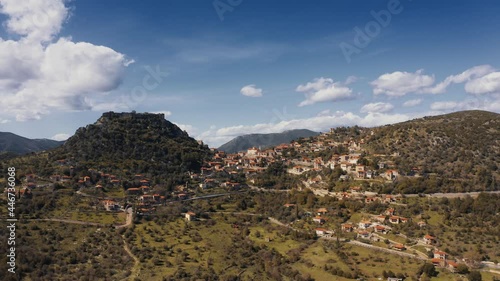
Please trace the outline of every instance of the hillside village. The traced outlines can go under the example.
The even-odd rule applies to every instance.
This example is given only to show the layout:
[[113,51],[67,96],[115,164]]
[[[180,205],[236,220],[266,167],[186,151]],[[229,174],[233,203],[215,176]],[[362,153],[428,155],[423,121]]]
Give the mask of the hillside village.
[[[455,272],[459,271],[460,264],[476,268],[479,262],[458,256],[453,256],[443,251],[439,246],[443,244],[440,237],[433,236],[427,230],[429,217],[425,219],[420,215],[404,216],[398,211],[406,207],[408,198],[416,195],[392,194],[379,194],[370,187],[374,184],[389,184],[403,178],[424,176],[419,167],[413,167],[410,172],[400,173],[393,159],[399,155],[370,155],[365,148],[371,138],[351,138],[347,140],[337,139],[335,128],[317,137],[296,140],[288,144],[283,144],[264,150],[254,147],[242,152],[230,154],[212,148],[213,157],[203,164],[199,173],[188,173],[189,179],[185,184],[176,186],[171,192],[166,192],[159,181],[144,174],[137,174],[129,176],[117,175],[91,168],[86,171],[77,171],[78,164],[70,159],[61,159],[53,163],[59,172],[47,178],[39,176],[34,173],[25,175],[18,197],[31,198],[36,190],[50,187],[56,188],[74,187],[81,196],[92,196],[99,198],[99,204],[93,207],[110,212],[123,212],[132,206],[136,217],[153,216],[158,208],[173,202],[177,202],[246,191],[277,192],[293,189],[311,191],[317,196],[326,196],[339,200],[356,201],[364,205],[377,206],[377,210],[384,208],[380,213],[363,213],[339,224],[330,221],[335,215],[328,206],[317,209],[309,209],[302,207],[305,215],[296,221],[282,224],[297,231],[312,231],[319,239],[340,239],[345,242],[354,241],[358,245],[431,262],[436,267]],[[297,186],[289,186],[283,190],[277,190],[256,186],[260,177],[272,164],[281,163],[290,176],[297,179]],[[425,235],[411,237],[403,234],[400,225],[413,224]],[[201,214],[188,211],[177,215],[184,217],[188,221],[196,221]],[[295,203],[286,203],[281,208],[291,210],[300,208]],[[324,175],[332,175],[335,170],[337,175],[334,179]]]

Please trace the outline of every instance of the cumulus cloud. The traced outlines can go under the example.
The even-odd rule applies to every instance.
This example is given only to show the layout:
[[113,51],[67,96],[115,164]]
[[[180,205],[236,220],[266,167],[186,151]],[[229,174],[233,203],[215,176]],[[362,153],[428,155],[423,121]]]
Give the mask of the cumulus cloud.
[[373,94],[378,95],[384,94],[388,96],[403,96],[407,94],[407,93],[418,92],[434,84],[435,79],[434,76],[431,76],[423,74],[423,70],[419,70],[413,73],[411,72],[404,72],[398,71],[391,73],[387,73],[380,76],[375,80],[370,83],[373,88]]
[[63,1],[59,0],[46,0],[42,1],[32,0],[23,1],[13,0],[0,0],[0,13],[8,15],[9,19],[5,25],[9,32],[23,36],[27,40],[33,42],[45,42],[51,40],[53,36],[59,33],[63,22],[68,18],[68,10],[65,6]]
[[378,103],[373,103],[365,104],[360,110],[361,113],[382,113],[390,111],[395,107],[392,104],[388,103],[380,102],[376,102]]
[[51,137],[52,140],[60,141],[64,141],[68,139],[71,136],[68,134],[64,133],[61,133],[57,134]]
[[476,95],[492,93],[500,93],[500,72],[493,72],[478,78],[468,81],[465,86],[465,89],[467,93],[475,94]]
[[495,69],[489,65],[479,65],[468,69],[459,74],[447,76],[442,82],[435,84],[435,79],[433,75],[425,75],[422,70],[413,73],[397,71],[392,73],[387,73],[382,75],[378,78],[370,83],[373,88],[373,93],[376,95],[384,94],[390,96],[403,96],[409,93],[438,94],[445,93],[449,86],[453,84],[460,84],[465,83],[465,92],[472,94],[481,94],[496,93],[500,92],[500,72],[495,72]]
[[252,97],[262,97],[263,95],[263,90],[259,88],[257,88],[255,84],[251,84],[243,87],[240,91],[241,94],[245,96]]
[[358,115],[351,112],[336,111],[336,112],[323,111],[315,117],[300,119],[286,120],[276,123],[264,123],[252,125],[242,125],[226,127],[217,129],[213,127],[197,135],[196,138],[202,140],[215,148],[239,135],[255,133],[276,133],[294,129],[302,129],[306,128],[314,131],[323,132],[328,130],[333,127],[342,126],[350,126],[357,125],[370,127],[388,124],[405,121],[416,117],[412,115],[380,113],[369,113],[363,116]]
[[[469,69],[459,74],[449,76],[444,80],[438,84],[433,87],[423,90],[424,93],[439,94],[444,93],[448,87],[452,84],[457,84],[466,82],[479,77],[483,77],[485,75],[494,71],[494,68],[488,65],[479,65],[481,66],[476,66]],[[466,88],[467,90],[467,85],[471,82],[466,83]]]
[[403,103],[403,106],[406,107],[413,107],[421,104],[422,103],[422,99],[411,99],[413,100],[409,100]]
[[346,83],[336,82],[335,83],[333,79],[321,77],[322,78],[315,78],[313,81],[303,85],[299,85],[296,89],[297,92],[303,92],[306,99],[299,104],[299,106],[304,106],[322,102],[329,102],[341,100],[345,100],[354,98],[352,91],[346,84],[348,82],[353,83],[353,78],[348,78],[348,80]]
[[38,119],[54,110],[72,111],[77,110],[90,110],[99,105],[92,102],[95,97],[99,97],[118,87],[121,83],[124,70],[132,61],[127,59],[124,55],[104,46],[99,46],[84,42],[73,42],[71,38],[56,38],[64,22],[68,16],[68,9],[64,4],[64,0],[30,1],[0,0],[0,12],[8,17],[4,25],[8,32],[20,37],[16,40],[5,40],[0,37],[0,105],[4,115],[15,116],[18,121]]

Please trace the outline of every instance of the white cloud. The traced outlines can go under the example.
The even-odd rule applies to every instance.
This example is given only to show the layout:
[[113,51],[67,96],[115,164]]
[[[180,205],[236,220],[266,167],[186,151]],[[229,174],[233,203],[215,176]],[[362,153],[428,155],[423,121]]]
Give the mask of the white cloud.
[[174,53],[174,59],[193,64],[220,63],[225,63],[246,60],[261,60],[266,61],[273,60],[281,55],[286,50],[291,47],[285,45],[267,42],[255,42],[248,44],[241,44],[241,42],[236,42],[228,40],[229,37],[227,33],[221,34],[200,35],[195,38],[179,38],[171,37],[162,41],[173,55]]
[[310,105],[320,102],[327,102],[332,101],[345,100],[354,98],[352,93],[352,89],[339,82],[335,82],[330,78],[316,78],[311,82],[304,85],[299,85],[296,89],[296,91],[305,93],[306,99],[299,104],[299,106],[303,106]]
[[[452,84],[456,84],[463,83],[469,81],[474,78],[481,77],[485,75],[494,71],[494,68],[488,65],[479,65],[481,66],[476,66],[469,69],[457,75],[453,75],[449,76],[444,80],[438,84],[431,88],[425,89],[422,91],[426,93],[436,94],[440,94],[445,92],[448,86]],[[466,85],[467,90],[467,86],[468,82]]]
[[442,112],[442,113],[454,111],[471,110],[484,110],[494,112],[500,112],[500,98],[496,98],[492,99],[489,98],[485,99],[470,99],[462,101],[445,101],[435,102],[431,104],[430,108],[433,110]]
[[413,107],[421,104],[422,103],[422,99],[411,99],[413,100],[409,100],[403,103],[403,106],[406,107]]
[[443,111],[452,110],[456,109],[459,103],[454,101],[445,101],[443,102],[435,102],[431,104],[430,108],[433,110],[438,110]]
[[358,80],[358,77],[354,76],[349,76],[344,83],[346,85],[348,85],[354,83]]
[[434,76],[431,76],[423,74],[423,70],[419,70],[414,73],[397,71],[392,73],[387,73],[380,76],[375,80],[370,83],[373,88],[373,94],[378,95],[384,94],[388,96],[403,96],[409,93],[418,92],[434,84]]
[[14,34],[23,36],[25,40],[36,43],[50,41],[54,35],[58,34],[61,28],[62,24],[68,17],[68,9],[64,6],[64,1],[58,0],[43,0],[45,1],[29,0],[22,1],[14,0],[0,0],[0,13],[8,15],[9,18],[5,25],[8,31]]
[[440,94],[445,93],[448,87],[453,84],[458,84],[465,83],[465,92],[473,94],[478,94],[495,93],[500,92],[500,72],[494,72],[495,70],[491,65],[480,65],[468,69],[459,74],[446,77],[442,82],[435,84],[434,76],[424,75],[422,69],[414,73],[396,71],[392,73],[387,73],[382,75],[371,83],[374,95],[384,94],[390,96],[403,96],[409,93]]
[[331,114],[331,110],[329,109],[325,109],[327,110],[324,110],[318,113],[317,116],[319,117],[323,116],[327,116]]
[[51,137],[52,140],[61,141],[67,140],[71,135],[64,133],[61,133],[57,134]]
[[392,104],[388,103],[380,102],[376,102],[378,103],[373,103],[365,104],[360,110],[361,113],[382,113],[390,111],[395,107]]
[[477,95],[491,93],[500,93],[500,72],[493,72],[478,78],[471,80],[466,83],[465,88],[466,92]]
[[120,85],[124,70],[132,61],[126,59],[124,55],[104,46],[99,46],[84,42],[73,42],[71,38],[55,38],[68,14],[68,9],[64,5],[64,0],[26,1],[0,0],[0,13],[7,15],[6,26],[8,31],[19,36],[19,40],[5,40],[0,37],[0,104],[3,115],[15,116],[18,121],[38,119],[54,110],[72,111],[77,110],[90,110],[100,105],[93,102],[94,98],[101,96],[116,88]]
[[331,113],[323,110],[318,116],[302,119],[296,119],[283,121],[276,123],[264,123],[246,126],[244,125],[232,126],[218,129],[212,128],[196,136],[196,138],[201,140],[213,147],[217,147],[230,140],[240,135],[256,133],[275,133],[282,132],[286,130],[297,129],[308,129],[320,132],[326,131],[333,127],[342,126],[350,126],[357,125],[369,127],[388,124],[405,121],[415,117],[414,116],[402,114],[370,113],[363,116],[357,115],[351,112],[347,112],[339,111]]
[[257,89],[255,84],[251,84],[243,87],[240,91],[241,94],[245,96],[252,97],[262,97],[263,93],[263,90],[259,88],[258,87]]

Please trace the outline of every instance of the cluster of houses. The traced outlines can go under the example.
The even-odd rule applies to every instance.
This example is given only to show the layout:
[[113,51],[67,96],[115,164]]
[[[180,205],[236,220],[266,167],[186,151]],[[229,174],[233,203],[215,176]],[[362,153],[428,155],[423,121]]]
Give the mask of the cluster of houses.
[[[393,228],[387,224],[394,224],[407,223],[410,219],[399,216],[396,216],[393,208],[388,208],[384,213],[379,215],[375,215],[370,218],[361,220],[360,222],[356,224],[349,222],[347,222],[341,225],[341,231],[346,232],[356,232],[356,237],[364,239],[371,240],[379,241],[380,237],[375,234],[388,234]],[[406,249],[405,245],[398,243],[392,243],[390,247],[397,250],[402,251]]]
[[[205,163],[201,169],[201,174],[194,176],[203,179],[210,178],[211,175],[218,172],[228,174],[226,175],[237,174],[242,172],[246,175],[252,175],[263,171],[270,164],[278,160],[278,156],[282,153],[277,152],[276,148],[273,149],[261,150],[257,148],[251,148],[246,151],[244,151],[237,153],[227,154],[223,151],[217,151],[216,149],[212,149],[214,153],[213,159]],[[241,183],[231,182],[223,182],[225,183],[212,183],[212,185],[217,184],[221,185],[223,184],[227,187],[231,187],[241,185]],[[208,185],[210,183],[202,182],[200,186],[204,184]]]
[[[394,169],[388,170],[382,173],[379,173],[375,170],[365,165],[358,163],[361,158],[361,153],[357,152],[356,153],[344,154],[340,155],[335,153],[330,160],[326,161],[319,157],[313,159],[306,157],[301,157],[288,161],[292,167],[288,169],[288,173],[299,175],[305,172],[312,171],[320,171],[324,168],[334,169],[339,168],[346,174],[340,177],[341,180],[346,180],[350,178],[357,179],[373,179],[378,176],[383,179],[392,181],[396,179],[399,175],[398,171]],[[379,168],[384,167],[388,164],[384,163],[380,163]]]
[[[75,174],[73,164],[69,161],[64,159],[58,160],[54,163],[58,166],[69,168],[70,175],[53,174],[48,179],[38,177],[34,174],[26,174],[25,179],[26,184],[20,191],[22,195],[31,194],[31,190],[39,185],[35,184],[37,179],[45,182],[49,182],[53,184],[59,183],[60,184],[72,183],[81,188],[87,188],[96,191],[102,190],[105,188],[122,187],[123,182],[118,176],[93,169],[89,169],[85,176],[75,178]],[[149,213],[155,211],[154,206],[165,202],[165,196],[153,192],[151,186],[150,180],[143,175],[138,174],[128,181],[133,186],[125,190],[126,195],[133,196],[137,203],[137,213]],[[100,201],[101,206],[108,211],[123,211],[123,200],[104,199]]]
[[[431,260],[431,262],[434,266],[442,268],[446,268],[452,272],[456,272],[457,268],[458,268],[458,264],[456,261],[452,260],[449,259],[449,255],[446,252],[435,249],[435,251],[433,251],[433,257]],[[435,245],[437,242],[437,238],[431,235],[427,234],[426,233],[421,240],[425,245]]]
[[37,187],[36,180],[37,178],[35,174],[30,174],[26,175],[25,181],[22,186],[17,192],[19,197],[31,198],[32,196],[32,189],[36,188]]
[[433,252],[433,257],[431,260],[432,264],[436,266],[437,267],[446,268],[450,270],[452,272],[456,272],[456,271],[458,267],[458,263],[452,260],[447,259],[449,258],[449,257],[447,253],[439,250],[437,250]]
[[[340,168],[345,174],[341,176],[340,180],[359,179],[369,179],[380,178],[391,182],[401,176],[395,166],[394,162],[387,160],[378,162],[376,168],[364,165],[365,161],[361,161],[363,157],[365,141],[364,139],[356,140],[352,138],[342,142],[335,141],[331,136],[335,134],[335,129],[312,138],[308,138],[286,144],[281,144],[271,148],[262,149],[255,147],[250,148],[245,151],[230,154],[213,149],[214,156],[211,160],[204,163],[200,174],[193,174],[192,178],[199,179],[199,187],[206,188],[218,186],[236,189],[243,183],[233,182],[216,182],[210,177],[215,173],[224,173],[229,176],[233,174],[244,173],[249,181],[252,182],[252,175],[262,172],[272,163],[281,161],[290,168],[286,171],[291,174],[299,175],[309,171],[320,171],[326,167],[333,169]],[[320,157],[312,158],[306,157],[317,152],[333,149],[343,147],[344,154],[335,154],[327,161]],[[310,183],[320,183],[324,181],[320,178],[311,178]],[[285,150],[289,152],[292,148],[297,156],[284,155]],[[385,159],[387,155],[373,155]],[[420,170],[415,167],[416,172]]]
[[[368,240],[374,240],[379,241],[379,236],[373,234],[386,234],[391,231],[391,227],[383,224],[385,222],[392,223],[390,224],[404,223],[408,222],[408,219],[401,217],[394,216],[394,209],[390,208],[389,207],[383,215],[373,216],[372,220],[366,219],[363,220],[357,224],[347,222],[341,225],[341,230],[344,232],[352,232],[356,231],[356,237]],[[448,254],[439,250],[435,250],[433,253],[433,257],[430,262],[437,267],[445,268],[455,273],[459,265],[456,261],[450,260]],[[437,241],[436,237],[426,234],[421,241],[427,245],[435,245]],[[402,251],[406,250],[406,245],[399,243],[392,243],[388,246],[395,250]],[[418,225],[425,228],[426,224],[424,221],[419,221]],[[390,215],[389,219],[386,218]]]

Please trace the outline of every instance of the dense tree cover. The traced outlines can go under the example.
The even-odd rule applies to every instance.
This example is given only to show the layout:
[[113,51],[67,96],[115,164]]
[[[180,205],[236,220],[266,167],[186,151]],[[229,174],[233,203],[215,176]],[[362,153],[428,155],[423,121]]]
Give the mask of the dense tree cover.
[[393,184],[383,186],[378,190],[384,193],[400,193],[404,194],[431,193],[458,193],[478,191],[493,191],[498,189],[498,186],[494,185],[488,185],[478,190],[478,185],[475,185],[474,182],[467,181],[448,178],[435,175],[426,175],[422,177],[399,178]]
[[[291,267],[287,257],[274,250],[263,247],[257,245],[247,238],[245,232],[242,232],[242,235],[236,235],[231,238],[231,244],[225,247],[225,252],[219,254],[227,256],[228,268],[234,267],[242,269],[242,274],[246,268],[252,268],[254,273],[252,277],[253,280],[292,280],[307,281],[314,280],[309,276],[301,273]],[[238,276],[229,274],[217,275],[209,263],[208,267],[199,267],[194,273],[190,273],[180,267],[173,275],[164,277],[163,280],[200,280],[200,278],[203,280],[241,280]]]
[[438,275],[438,273],[434,265],[430,263],[426,263],[420,268],[418,276],[419,275],[424,274],[429,277],[433,277]]
[[471,281],[482,281],[482,277],[480,272],[475,270],[473,271],[471,271],[467,276],[468,280]]
[[[476,200],[470,197],[449,199],[445,198],[442,199],[440,207],[445,217],[446,220],[450,220],[460,226],[468,226],[466,227],[476,226],[480,227],[485,226],[500,226],[500,218],[498,215],[500,212],[500,194],[480,193]],[[500,232],[496,233],[500,234]]]
[[254,179],[257,186],[266,188],[281,189],[290,189],[298,186],[299,182],[297,178],[291,174],[287,173],[287,166],[281,162],[274,162],[269,165],[264,171],[263,173],[259,173]]
[[[79,280],[93,280],[120,279],[126,277],[130,274],[128,270],[133,262],[123,249],[123,242],[120,236],[112,229],[104,228],[98,229],[94,227],[78,225],[64,225],[58,222],[38,222],[24,223],[18,222],[16,232],[16,274],[7,273],[7,260],[5,252],[6,247],[0,247],[0,269],[5,280]],[[7,230],[4,226],[0,231],[0,238],[6,242]]]
[[401,173],[409,173],[413,167],[421,167],[423,173],[435,173],[441,177],[449,179],[460,179],[468,183],[470,187],[476,190],[489,190],[498,189],[500,154],[498,139],[500,139],[500,116],[495,113],[480,111],[465,111],[450,114],[413,120],[406,122],[381,127],[373,129],[373,134],[367,135],[365,139],[370,152],[375,153],[388,154],[399,153],[399,157],[395,159],[396,165]]

